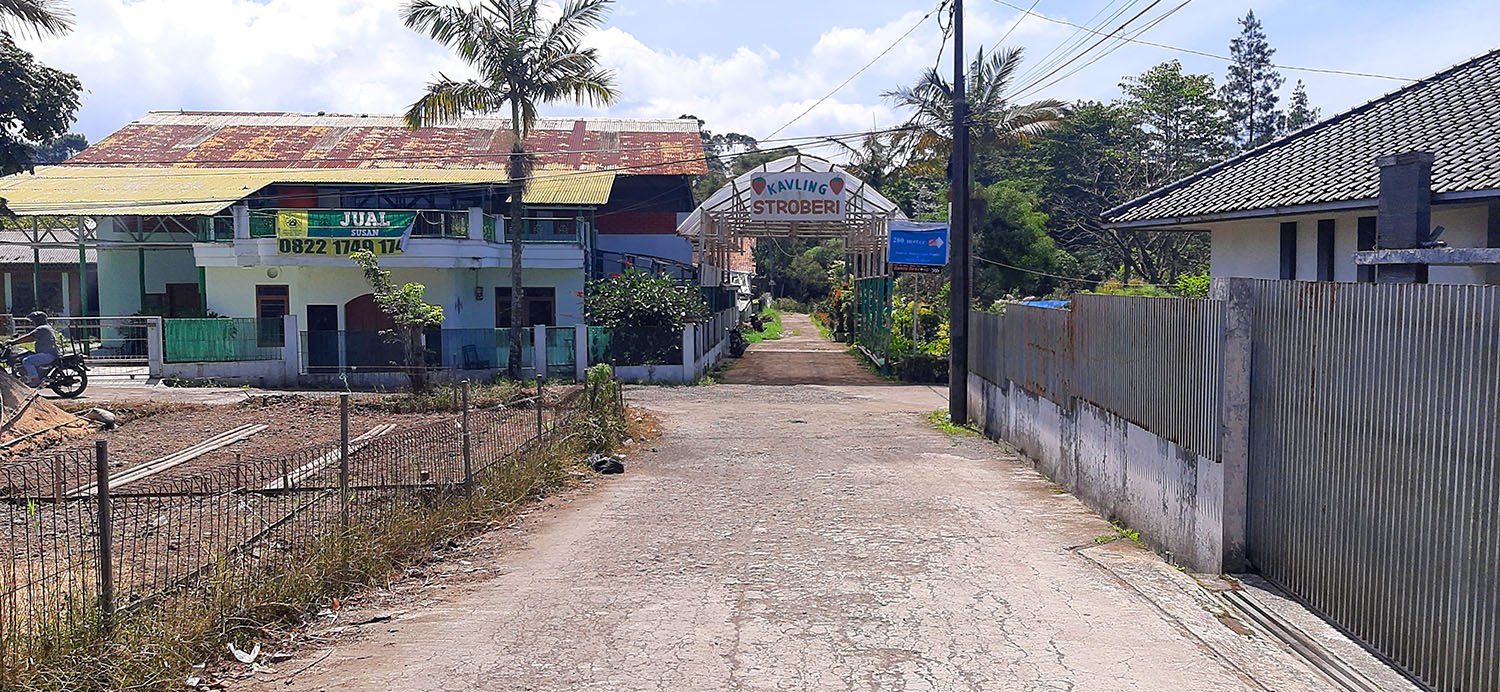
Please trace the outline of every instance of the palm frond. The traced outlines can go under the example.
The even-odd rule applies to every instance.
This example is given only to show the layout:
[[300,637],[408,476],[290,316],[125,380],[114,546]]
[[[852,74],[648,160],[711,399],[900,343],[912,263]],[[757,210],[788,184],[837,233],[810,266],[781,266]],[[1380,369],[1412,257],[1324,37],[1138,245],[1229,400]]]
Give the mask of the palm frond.
[[404,117],[406,127],[417,128],[457,121],[467,114],[487,112],[498,105],[494,92],[489,86],[476,80],[456,81],[439,74],[439,79],[428,86],[428,91],[409,108]]
[[74,25],[71,13],[61,0],[0,0],[0,30],[15,30],[20,33],[30,33],[39,37],[43,35],[60,35],[70,30]]

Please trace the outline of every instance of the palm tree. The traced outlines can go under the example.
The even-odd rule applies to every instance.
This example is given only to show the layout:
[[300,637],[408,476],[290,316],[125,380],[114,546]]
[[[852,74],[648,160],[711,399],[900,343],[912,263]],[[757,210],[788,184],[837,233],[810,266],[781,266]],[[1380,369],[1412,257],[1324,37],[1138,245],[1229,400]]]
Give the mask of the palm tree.
[[63,3],[58,0],[0,0],[0,31],[21,30],[29,30],[39,35],[45,34],[60,35],[71,29],[73,24],[71,16]]
[[[978,146],[1001,146],[1026,141],[1057,123],[1062,116],[1064,102],[1050,99],[1023,104],[1011,104],[1008,92],[1022,58],[1023,48],[1013,48],[989,54],[981,47],[969,68],[966,80],[972,136]],[[941,156],[952,146],[953,88],[935,66],[925,71],[914,85],[899,88],[883,95],[898,106],[913,109],[907,125],[913,130],[905,138],[912,149],[925,149]]]
[[407,126],[415,128],[456,121],[469,114],[491,113],[509,107],[513,142],[508,164],[511,238],[511,329],[507,370],[510,377],[520,379],[522,332],[522,253],[523,197],[530,175],[532,159],[523,143],[536,121],[538,104],[564,100],[591,105],[607,105],[615,101],[614,74],[600,66],[597,50],[579,45],[588,31],[601,25],[612,0],[567,0],[558,19],[549,22],[540,15],[540,0],[488,0],[460,6],[432,0],[412,0],[401,14],[406,25],[451,48],[479,74],[476,78],[459,81],[440,74],[404,116]]

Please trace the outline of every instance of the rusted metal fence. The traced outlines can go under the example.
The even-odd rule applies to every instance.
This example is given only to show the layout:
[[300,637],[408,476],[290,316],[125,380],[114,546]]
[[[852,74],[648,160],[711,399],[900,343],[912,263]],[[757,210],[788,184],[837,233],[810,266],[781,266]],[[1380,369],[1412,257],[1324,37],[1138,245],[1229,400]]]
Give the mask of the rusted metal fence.
[[1396,661],[1437,690],[1500,690],[1500,493],[1500,288],[1476,286],[1336,284],[1253,281],[1252,378],[1249,531],[1249,556],[1261,572]]
[[454,417],[402,430],[388,424],[350,434],[346,414],[337,439],[267,456],[239,459],[210,468],[159,473],[111,490],[107,447],[102,440],[96,450],[0,465],[0,689],[18,669],[29,667],[60,641],[106,622],[115,611],[141,607],[188,585],[255,579],[307,557],[325,543],[347,532],[373,529],[405,510],[461,498],[488,473],[501,473],[530,450],[573,433],[577,418],[605,404],[618,415],[624,404],[617,392],[607,397],[593,383],[561,389],[539,389],[533,396],[503,407],[478,409],[465,405]]

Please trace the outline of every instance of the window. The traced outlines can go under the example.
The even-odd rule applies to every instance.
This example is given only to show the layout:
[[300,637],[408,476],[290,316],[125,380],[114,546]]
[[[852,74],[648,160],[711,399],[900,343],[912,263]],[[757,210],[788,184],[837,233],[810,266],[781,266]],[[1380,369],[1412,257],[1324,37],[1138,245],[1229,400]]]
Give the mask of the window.
[[1298,224],[1294,222],[1285,222],[1280,224],[1280,280],[1295,280],[1297,272],[1297,258]]
[[1335,220],[1330,219],[1318,220],[1317,229],[1317,281],[1334,281],[1334,276],[1336,229]]
[[[1359,217],[1357,224],[1357,251],[1366,251],[1375,249],[1377,240],[1376,224],[1377,216]],[[1370,265],[1358,265],[1357,270],[1357,281],[1361,283],[1373,283],[1375,279],[1375,267]]]
[[284,344],[284,324],[282,318],[289,313],[289,288],[284,285],[256,285],[256,312],[258,328],[257,339],[258,345],[264,347],[278,346]]

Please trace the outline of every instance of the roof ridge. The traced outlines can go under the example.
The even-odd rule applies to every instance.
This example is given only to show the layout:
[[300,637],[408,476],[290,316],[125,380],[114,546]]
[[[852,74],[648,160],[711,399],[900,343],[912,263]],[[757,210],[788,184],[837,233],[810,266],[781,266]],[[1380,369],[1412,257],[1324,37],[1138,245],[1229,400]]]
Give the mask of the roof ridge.
[[1456,73],[1488,60],[1500,58],[1499,46],[1402,87],[1386,93],[1297,131],[1283,136],[1208,167],[1163,187],[1153,190],[1105,211],[1102,215],[1106,220],[1160,198],[1237,164],[1306,137],[1340,123],[1408,93],[1444,80]]

